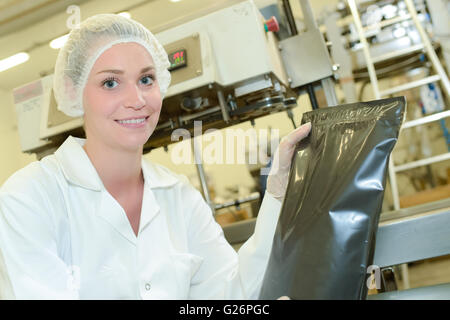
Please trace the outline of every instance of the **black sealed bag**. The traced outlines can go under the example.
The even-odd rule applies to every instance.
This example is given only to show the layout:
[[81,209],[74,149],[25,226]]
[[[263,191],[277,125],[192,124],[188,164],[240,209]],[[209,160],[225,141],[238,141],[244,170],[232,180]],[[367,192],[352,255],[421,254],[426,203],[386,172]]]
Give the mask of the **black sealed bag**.
[[312,128],[308,137],[300,142],[294,154],[290,171],[288,186],[274,237],[273,246],[260,293],[260,299],[276,299],[282,296],[288,296],[292,299],[365,299],[367,294],[366,277],[367,267],[372,264],[375,247],[375,239],[383,199],[390,154],[397,140],[406,104],[404,97],[343,105],[316,110],[303,114],[302,123],[312,122]]

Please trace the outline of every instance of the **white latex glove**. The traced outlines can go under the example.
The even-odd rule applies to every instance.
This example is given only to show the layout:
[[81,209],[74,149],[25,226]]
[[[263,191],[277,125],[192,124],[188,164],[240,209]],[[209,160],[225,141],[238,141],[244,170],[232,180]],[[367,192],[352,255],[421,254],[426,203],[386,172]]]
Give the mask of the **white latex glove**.
[[309,122],[294,130],[282,139],[275,153],[270,171],[268,177],[266,191],[273,195],[278,200],[282,202],[285,195],[288,183],[288,178],[292,159],[295,148],[298,142],[307,137],[311,129],[311,123]]

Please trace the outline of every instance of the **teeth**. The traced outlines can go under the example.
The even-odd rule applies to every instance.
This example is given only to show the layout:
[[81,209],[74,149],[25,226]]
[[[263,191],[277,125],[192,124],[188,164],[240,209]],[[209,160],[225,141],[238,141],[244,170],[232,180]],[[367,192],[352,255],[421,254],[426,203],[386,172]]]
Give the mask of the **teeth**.
[[119,123],[124,124],[136,124],[141,123],[145,121],[145,118],[142,118],[140,119],[123,120],[118,120]]

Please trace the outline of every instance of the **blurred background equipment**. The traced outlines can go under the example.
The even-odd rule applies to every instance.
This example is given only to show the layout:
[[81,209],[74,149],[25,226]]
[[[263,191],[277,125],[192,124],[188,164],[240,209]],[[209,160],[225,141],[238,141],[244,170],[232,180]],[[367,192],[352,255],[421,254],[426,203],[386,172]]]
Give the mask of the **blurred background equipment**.
[[[424,30],[419,19],[414,5],[412,0],[405,0],[406,12],[402,15],[397,15],[398,8],[391,4],[385,5],[381,8],[375,5],[368,6],[365,15],[365,25],[367,29],[371,30],[374,25],[379,29],[382,17],[386,19],[384,25],[388,26],[394,24],[399,21],[407,21],[411,20],[416,32],[419,34],[416,47],[425,51],[436,74],[429,76],[384,90],[379,89],[377,76],[374,63],[393,59],[411,52],[411,47],[406,50],[401,48],[372,58],[367,39],[359,13],[355,0],[348,0],[363,51],[371,83],[376,99],[383,97],[390,96],[406,90],[425,86],[428,92],[430,91],[428,85],[440,81],[448,97],[450,98],[450,83],[446,73],[441,64],[432,46],[428,36]],[[397,172],[441,161],[450,159],[450,151],[443,154],[396,166],[392,155],[390,159],[389,170],[389,175],[393,197],[394,209],[400,209],[400,203],[396,176]],[[434,94],[424,94],[427,98],[425,101],[430,108],[430,102],[434,101],[433,105],[438,105],[434,109],[439,112],[443,110],[443,106],[439,104],[440,93],[434,85]],[[406,36],[406,30],[397,28],[388,33],[394,38]],[[421,125],[431,119],[423,116],[422,121],[410,122],[406,122],[403,129],[413,126]],[[445,118],[449,114],[440,114]]]

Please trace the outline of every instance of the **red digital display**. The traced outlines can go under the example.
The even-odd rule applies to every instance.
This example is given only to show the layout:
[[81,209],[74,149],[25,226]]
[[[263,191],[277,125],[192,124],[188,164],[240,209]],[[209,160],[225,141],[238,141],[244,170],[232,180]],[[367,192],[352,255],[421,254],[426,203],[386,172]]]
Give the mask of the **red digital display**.
[[170,64],[169,71],[183,67],[187,66],[187,54],[185,49],[181,49],[169,54],[168,56]]

